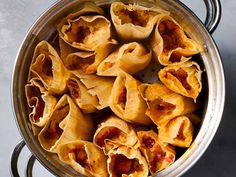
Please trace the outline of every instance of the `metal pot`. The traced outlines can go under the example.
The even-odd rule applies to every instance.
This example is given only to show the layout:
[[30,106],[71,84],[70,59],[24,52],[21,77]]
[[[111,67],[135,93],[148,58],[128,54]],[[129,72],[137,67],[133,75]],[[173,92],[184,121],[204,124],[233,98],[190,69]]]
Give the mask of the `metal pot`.
[[[219,22],[221,15],[221,8],[219,0],[204,0],[207,8],[207,15],[205,23],[205,27],[202,23],[194,14],[191,10],[179,1],[169,0],[162,1],[156,0],[131,0],[127,1],[123,0],[122,1],[131,3],[135,1],[136,3],[150,7],[158,1],[161,7],[170,11],[175,18],[186,30],[189,35],[200,43],[204,44],[205,52],[201,53],[202,62],[206,71],[204,83],[207,87],[205,91],[207,95],[205,100],[202,104],[204,105],[203,118],[202,124],[196,137],[190,148],[175,162],[171,166],[157,174],[158,177],[167,177],[180,176],[190,168],[202,155],[210,143],[215,134],[221,119],[225,100],[225,83],[223,69],[220,56],[217,48],[210,34],[215,30]],[[56,32],[56,24],[72,9],[76,9],[84,0],[66,0],[62,1],[59,1],[54,4],[39,17],[39,18],[33,25],[26,36],[17,55],[12,80],[12,104],[15,115],[16,122],[23,139],[17,145],[13,152],[11,160],[11,174],[15,177],[19,176],[17,169],[17,165],[18,157],[25,143],[33,154],[29,160],[27,165],[26,176],[32,176],[32,169],[35,159],[35,158],[52,173],[58,176],[76,176],[75,171],[60,162],[56,155],[51,155],[43,150],[32,133],[30,124],[28,120],[28,113],[24,87],[27,81],[33,50],[37,43],[42,40],[48,40]],[[99,5],[111,4],[112,0],[94,0]]]

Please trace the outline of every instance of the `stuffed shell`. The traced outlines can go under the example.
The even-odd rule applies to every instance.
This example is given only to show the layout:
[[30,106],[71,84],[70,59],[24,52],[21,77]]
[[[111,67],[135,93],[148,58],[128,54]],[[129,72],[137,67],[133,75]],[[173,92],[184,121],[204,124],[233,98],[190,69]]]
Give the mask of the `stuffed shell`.
[[41,131],[38,136],[39,141],[41,145],[46,151],[53,152],[55,153],[59,144],[67,143],[67,142],[80,139],[83,140],[89,140],[92,138],[93,128],[93,123],[91,117],[88,115],[82,114],[82,113],[69,96],[65,95],[59,100],[59,101],[55,107],[54,111],[52,113],[49,118],[44,127]]
[[60,160],[65,163],[69,165],[78,172],[82,174],[87,176],[102,177],[108,177],[107,166],[106,161],[107,159],[102,150],[92,143],[87,141],[79,140],[75,140],[77,141],[72,141],[58,146],[57,154],[58,154]]
[[184,30],[171,16],[167,15],[163,15],[158,17],[157,24],[153,35],[150,42],[154,53],[159,63],[163,65],[167,65],[178,62],[184,62],[190,59],[189,57],[193,56],[193,55],[203,51],[202,47],[192,39],[190,38],[186,35]]
[[136,42],[132,42],[132,43],[125,44],[111,54],[105,59],[102,61],[97,70],[97,74],[101,76],[117,76],[118,72],[122,70],[130,74],[134,74],[142,70],[147,67],[147,66],[150,62],[152,57],[152,53],[150,49],[147,48],[143,45]]

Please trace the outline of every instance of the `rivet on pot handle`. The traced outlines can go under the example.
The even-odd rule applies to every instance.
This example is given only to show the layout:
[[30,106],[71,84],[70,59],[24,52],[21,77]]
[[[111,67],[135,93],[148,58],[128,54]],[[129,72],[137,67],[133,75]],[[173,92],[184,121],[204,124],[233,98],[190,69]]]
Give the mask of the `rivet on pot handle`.
[[[19,156],[21,152],[25,145],[25,144],[24,140],[20,140],[17,144],[12,153],[11,160],[11,164],[10,168],[11,176],[14,177],[20,177],[18,170],[18,162]],[[34,163],[36,159],[34,155],[31,155],[28,161],[27,166],[25,172],[25,176],[28,177],[32,177],[32,171]]]
[[204,0],[206,7],[207,13],[206,15],[205,26],[209,32],[210,33],[212,34],[215,30],[217,27],[219,23],[221,18],[221,14],[222,12],[220,0]]

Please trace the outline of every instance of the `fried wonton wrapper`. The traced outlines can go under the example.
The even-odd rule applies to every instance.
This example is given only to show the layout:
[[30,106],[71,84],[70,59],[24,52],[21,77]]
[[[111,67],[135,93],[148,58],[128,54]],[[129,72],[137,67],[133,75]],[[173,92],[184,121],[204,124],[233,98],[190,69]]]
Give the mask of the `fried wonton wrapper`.
[[95,144],[102,148],[107,155],[108,150],[109,151],[112,149],[119,147],[120,145],[131,146],[129,147],[134,146],[137,141],[137,137],[135,132],[132,126],[124,121],[113,115],[106,120],[106,121],[102,123],[101,124],[96,131],[93,140],[94,144]]
[[132,42],[132,43],[125,44],[111,54],[104,60],[102,62],[99,66],[97,70],[97,74],[103,76],[117,76],[118,72],[122,70],[130,74],[134,74],[142,70],[150,63],[152,56],[152,51],[143,45],[136,42]]
[[26,96],[29,107],[33,109],[31,113],[29,115],[30,122],[35,125],[39,127],[43,127],[48,119],[55,106],[57,102],[57,99],[49,93],[48,93],[39,79],[36,79],[34,78],[30,80],[30,83],[25,86],[25,88]]
[[155,29],[154,34],[151,38],[151,45],[157,60],[163,65],[167,65],[178,62],[184,62],[190,59],[191,58],[186,58],[203,51],[203,48],[192,39],[188,37],[185,33],[183,28],[171,17],[168,15],[163,15],[158,17],[157,25]]
[[74,76],[69,79],[68,78],[67,84],[68,90],[69,88],[71,98],[74,100],[74,101],[84,113],[91,113],[97,111],[96,107],[99,105],[97,97],[92,95],[88,92],[88,90],[78,78]]
[[30,68],[31,73],[40,79],[44,86],[49,92],[57,94],[60,94],[64,92],[66,88],[66,82],[70,74],[69,73],[64,66],[58,54],[54,48],[46,41],[41,41],[36,47],[35,49],[31,67]]
[[201,91],[202,87],[201,78],[201,74],[202,72],[199,65],[195,62],[189,61],[187,62],[181,63],[177,65],[171,65],[164,68],[159,72],[159,77],[163,84],[167,87],[173,91],[185,96],[192,98],[193,98],[195,101]]
[[178,116],[194,112],[198,107],[194,102],[192,99],[185,97],[174,92],[168,89],[168,88],[161,84],[144,84],[140,85],[139,90],[142,96],[146,101],[148,105],[148,109],[147,109],[146,113],[152,120],[157,126],[161,123],[165,122],[174,118]]
[[90,94],[97,97],[99,101],[99,105],[95,107],[99,110],[103,109],[109,106],[109,98],[111,94],[111,91],[113,86],[114,80],[113,78],[101,77],[94,75],[86,75],[83,73],[78,71],[74,71],[76,72],[73,72],[80,80],[85,86]]
[[59,100],[59,101],[55,107],[55,108],[50,117],[45,126],[39,134],[38,137],[40,143],[43,148],[47,151],[52,152],[56,152],[56,150],[59,144],[67,143],[67,142],[80,139],[83,140],[90,140],[92,136],[93,130],[93,123],[91,117],[88,115],[82,114],[82,113],[69,96],[65,95]]
[[72,141],[68,143],[60,145],[59,146],[57,152],[58,155],[60,160],[65,163],[69,165],[78,172],[82,174],[87,176],[100,177],[108,177],[107,164],[106,165],[107,159],[102,150],[92,143],[87,141],[79,140],[76,141]]
[[109,157],[107,162],[108,170],[110,177],[147,177],[149,172],[148,167],[148,165],[145,159],[141,154],[139,150],[131,147],[121,146],[119,148],[109,151],[108,156]]
[[137,132],[137,135],[140,143],[139,148],[142,153],[145,157],[148,163],[151,174],[153,175],[158,172],[166,168],[172,164],[175,160],[175,151],[174,147],[171,146],[166,143],[161,142],[158,137],[157,133],[156,133],[152,130],[148,131],[141,131]]
[[136,4],[131,5],[133,4],[126,5],[121,2],[113,2],[111,5],[110,10],[112,21],[119,36],[121,38],[125,40],[139,40],[147,38],[150,35],[157,20],[157,16],[161,13],[169,14],[166,11],[158,9],[147,8]]
[[140,83],[130,75],[124,72],[119,72],[117,77],[114,83],[111,94],[109,104],[112,111],[119,117],[129,122],[137,124],[148,125],[152,124],[152,122],[145,114],[147,107],[146,103],[145,102],[141,96],[138,90],[138,85],[139,87]]
[[88,15],[86,16],[80,16],[77,18],[67,18],[67,23],[63,25],[59,25],[58,31],[61,38],[67,43],[73,47],[81,50],[90,51],[95,51],[97,47],[101,45],[105,45],[105,43],[109,43],[109,42],[111,38],[111,26],[110,21],[103,16],[99,15]]
[[175,146],[182,147],[188,147],[190,146],[193,139],[193,133],[194,129],[192,124],[188,117],[186,116],[180,116],[173,119],[166,123],[164,123],[158,127],[159,133],[159,139],[164,142],[171,144]]

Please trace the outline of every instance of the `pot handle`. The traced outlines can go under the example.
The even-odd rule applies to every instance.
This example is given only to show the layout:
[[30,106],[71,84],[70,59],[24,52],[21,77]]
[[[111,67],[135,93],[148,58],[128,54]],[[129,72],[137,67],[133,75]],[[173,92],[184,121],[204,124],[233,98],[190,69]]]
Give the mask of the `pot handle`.
[[221,19],[221,15],[222,11],[220,0],[204,0],[206,7],[206,12],[207,10],[206,15],[205,26],[206,28],[211,34],[214,33],[214,32],[218,26]]
[[[18,162],[19,156],[21,152],[25,145],[25,143],[23,139],[19,141],[14,149],[12,153],[11,160],[10,170],[11,174],[12,177],[20,177],[18,170]],[[36,159],[34,155],[31,155],[27,163],[27,166],[25,170],[25,176],[28,177],[32,177],[32,171],[34,164],[34,163]]]

